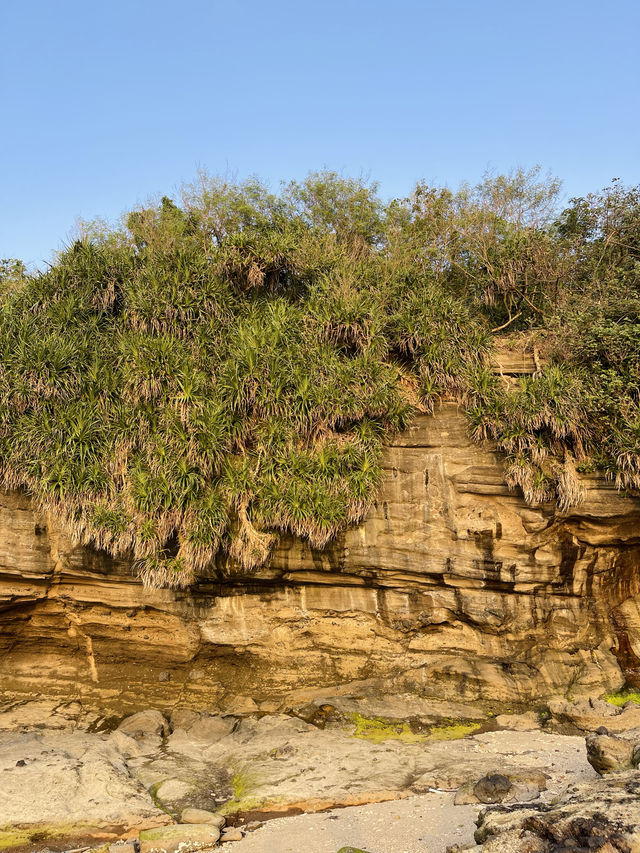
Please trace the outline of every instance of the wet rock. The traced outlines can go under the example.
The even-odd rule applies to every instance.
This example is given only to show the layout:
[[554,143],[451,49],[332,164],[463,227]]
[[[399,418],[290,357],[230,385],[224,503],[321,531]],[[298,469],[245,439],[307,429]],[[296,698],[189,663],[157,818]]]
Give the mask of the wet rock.
[[182,811],[181,818],[181,823],[186,824],[204,824],[213,825],[220,829],[225,824],[226,820],[223,815],[203,809],[188,807]]
[[153,850],[161,849],[168,853],[175,853],[179,850],[184,853],[207,846],[213,846],[220,837],[220,830],[214,826],[202,824],[178,824],[144,831],[140,832],[140,853],[149,853]]

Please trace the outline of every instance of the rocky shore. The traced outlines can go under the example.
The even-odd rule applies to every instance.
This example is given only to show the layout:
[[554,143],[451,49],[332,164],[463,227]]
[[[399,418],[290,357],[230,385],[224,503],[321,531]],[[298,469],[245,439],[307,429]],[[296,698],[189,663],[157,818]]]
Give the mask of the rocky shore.
[[536,711],[498,714],[484,707],[398,696],[374,699],[340,695],[319,704],[307,703],[277,714],[214,715],[175,706],[167,715],[154,708],[120,719],[103,716],[76,703],[58,703],[49,699],[5,703],[0,709],[0,849],[57,851],[118,845],[112,852],[217,848],[242,853],[283,850],[332,853],[349,843],[374,853],[402,853],[470,849],[489,853],[600,850],[604,853],[640,851],[640,706],[630,701],[620,708],[601,700],[553,700]]

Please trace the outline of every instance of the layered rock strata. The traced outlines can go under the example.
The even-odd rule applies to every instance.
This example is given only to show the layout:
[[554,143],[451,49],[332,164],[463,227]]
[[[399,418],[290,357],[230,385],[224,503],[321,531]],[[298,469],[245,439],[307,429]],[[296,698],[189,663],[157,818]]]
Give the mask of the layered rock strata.
[[640,679],[640,499],[619,495],[612,484],[595,475],[584,476],[586,499],[578,509],[562,515],[551,504],[532,508],[505,486],[502,456],[469,440],[464,414],[452,403],[444,403],[434,416],[421,416],[385,450],[385,477],[378,501],[363,524],[348,531],[321,553],[296,540],[283,540],[265,569],[246,577],[227,570],[203,579],[190,591],[144,590],[127,563],[78,545],[34,512],[25,495],[2,495],[0,505],[0,686],[6,695],[73,696],[121,711],[183,704],[239,712],[283,710],[298,701],[341,693],[410,692],[424,696],[514,704],[539,701],[557,693],[596,694]]

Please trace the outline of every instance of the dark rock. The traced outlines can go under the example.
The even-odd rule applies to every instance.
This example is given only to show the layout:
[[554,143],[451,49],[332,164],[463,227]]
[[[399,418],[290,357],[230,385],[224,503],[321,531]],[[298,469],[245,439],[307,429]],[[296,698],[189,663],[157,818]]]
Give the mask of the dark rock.
[[496,806],[484,810],[478,818],[475,836],[476,843],[483,844],[483,853],[590,853],[639,853],[640,845],[640,774],[634,771],[627,771],[580,784],[568,790],[555,803],[512,807]]
[[507,796],[511,788],[511,781],[504,775],[497,773],[492,773],[483,777],[473,786],[473,793],[481,803],[491,804],[492,803],[501,803]]

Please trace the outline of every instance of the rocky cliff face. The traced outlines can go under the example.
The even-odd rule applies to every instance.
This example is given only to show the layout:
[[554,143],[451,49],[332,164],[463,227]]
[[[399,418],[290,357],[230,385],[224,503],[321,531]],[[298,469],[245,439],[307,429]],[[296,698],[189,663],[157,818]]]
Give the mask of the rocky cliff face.
[[504,485],[502,458],[468,439],[464,415],[447,402],[433,417],[422,416],[385,451],[386,478],[376,506],[362,525],[348,531],[326,551],[316,553],[299,541],[283,541],[267,568],[252,576],[204,579],[189,592],[145,591],[126,564],[73,544],[34,513],[25,497],[5,494],[0,501],[0,686],[5,693],[73,696],[118,710],[181,704],[235,711],[270,710],[341,692],[412,692],[440,698],[489,699],[504,703],[528,702],[559,693],[598,693],[629,681],[640,685],[640,500],[619,495],[611,484],[596,476],[585,477],[586,499],[577,511],[561,515],[550,505],[532,508]]

